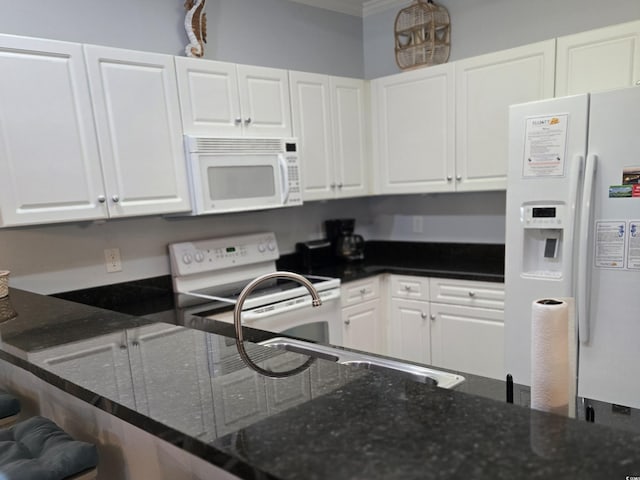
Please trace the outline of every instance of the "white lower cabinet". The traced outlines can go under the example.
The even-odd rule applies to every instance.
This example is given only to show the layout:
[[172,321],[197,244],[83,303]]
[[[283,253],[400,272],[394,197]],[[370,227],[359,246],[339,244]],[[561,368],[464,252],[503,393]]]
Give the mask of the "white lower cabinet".
[[390,275],[390,306],[388,316],[388,355],[405,360],[427,364],[452,370],[494,378],[502,378],[504,357],[504,285],[500,283],[424,277]]
[[380,278],[378,276],[348,283],[342,285],[341,294],[343,330],[343,346],[361,351],[384,354],[386,350],[384,315],[381,308],[382,303],[380,297]]
[[504,370],[504,311],[447,304],[430,303],[431,331],[431,362],[433,366],[494,378],[501,378]]
[[429,303],[424,301],[392,298],[390,304],[391,308],[389,336],[389,347],[388,352],[390,356],[406,360],[427,364],[431,364],[431,336],[429,314]]

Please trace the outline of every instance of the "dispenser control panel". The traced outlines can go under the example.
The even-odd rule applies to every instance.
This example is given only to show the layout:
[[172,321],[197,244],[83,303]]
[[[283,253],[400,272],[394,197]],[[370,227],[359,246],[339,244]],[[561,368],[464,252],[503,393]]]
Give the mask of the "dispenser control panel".
[[566,221],[565,205],[525,205],[523,208],[523,220],[525,228],[548,229],[564,229]]

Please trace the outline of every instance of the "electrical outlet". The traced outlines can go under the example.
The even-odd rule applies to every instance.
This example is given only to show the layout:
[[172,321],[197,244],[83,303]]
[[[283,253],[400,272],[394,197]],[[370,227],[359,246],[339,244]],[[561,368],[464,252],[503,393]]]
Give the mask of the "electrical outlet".
[[417,215],[412,217],[413,221],[412,230],[413,228],[413,233],[423,233],[423,217]]
[[105,249],[104,252],[106,269],[109,273],[122,271],[120,252],[119,248],[113,248],[109,249]]

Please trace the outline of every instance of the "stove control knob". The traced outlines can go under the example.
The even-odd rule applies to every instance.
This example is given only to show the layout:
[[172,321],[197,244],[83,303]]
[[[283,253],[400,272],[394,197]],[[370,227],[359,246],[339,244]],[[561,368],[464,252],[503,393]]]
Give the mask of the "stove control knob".
[[259,243],[258,246],[258,250],[260,253],[264,253],[266,249],[265,245],[263,243]]
[[194,256],[196,262],[201,263],[204,259],[204,253],[201,251],[197,251]]
[[187,264],[191,264],[192,260],[192,256],[188,253],[185,253],[182,258],[183,263],[189,265]]

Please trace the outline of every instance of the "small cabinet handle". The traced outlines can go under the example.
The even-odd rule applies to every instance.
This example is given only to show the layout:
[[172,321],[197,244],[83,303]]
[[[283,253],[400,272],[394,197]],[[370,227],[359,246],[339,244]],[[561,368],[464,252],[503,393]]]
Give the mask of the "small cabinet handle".
[[351,322],[350,319],[346,319],[344,322],[345,325],[350,325]]
[[113,195],[112,198],[111,198],[114,203],[118,203],[120,199],[118,195]]
[[106,199],[107,198],[103,195],[99,195],[98,198],[98,202],[101,203],[105,203]]
[[122,351],[123,350],[127,349],[127,346],[124,344],[120,344],[119,347]]
[[240,125],[242,122],[242,120],[239,116],[237,119],[236,117],[234,121],[236,125]]
[[412,291],[412,287],[408,285],[406,285],[405,284],[404,289],[406,292],[410,292]]
[[343,184],[342,183],[338,183],[338,186],[337,184],[338,189],[342,189],[343,188]]
[[476,292],[472,291],[469,291],[468,293],[469,297],[474,297],[476,296]]
[[367,293],[367,292],[366,288],[361,288],[359,292],[363,295]]
[[436,316],[435,314],[431,314],[430,317],[431,320],[434,321],[436,320]]
[[248,117],[244,120],[245,126],[248,126],[252,121],[251,117]]
[[335,183],[331,183],[330,186],[331,189],[335,189],[336,188],[336,184]]
[[139,342],[137,340],[133,340],[135,341],[132,341],[132,346],[137,347],[139,346]]
[[462,180],[462,176],[458,175],[457,177],[456,175],[456,180],[459,181],[461,181]]
[[452,176],[448,176],[447,175],[446,180],[450,182],[451,180],[452,182],[453,178]]
[[423,320],[427,318],[427,314],[424,312],[422,312],[421,315],[421,317]]
[[639,80],[635,82],[635,85],[640,85],[640,80]]

